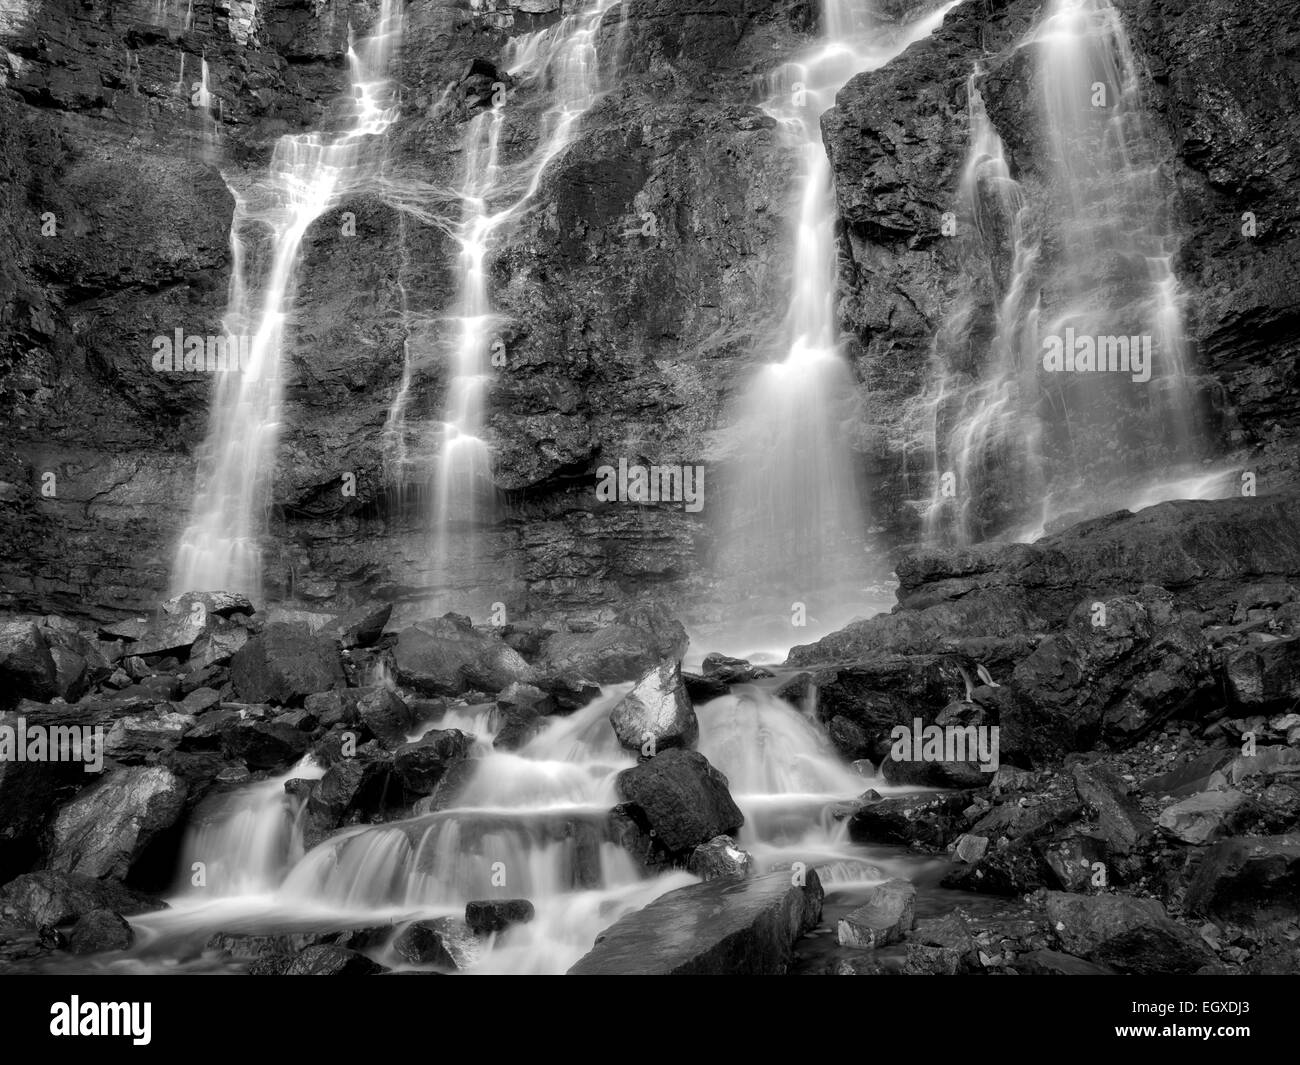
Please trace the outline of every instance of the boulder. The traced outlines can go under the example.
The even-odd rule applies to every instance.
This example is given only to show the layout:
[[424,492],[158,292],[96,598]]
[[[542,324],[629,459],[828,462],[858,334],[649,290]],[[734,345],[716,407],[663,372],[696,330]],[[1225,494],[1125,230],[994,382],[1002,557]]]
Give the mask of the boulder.
[[556,702],[553,696],[534,685],[513,683],[498,695],[496,702],[497,715],[499,724],[492,744],[496,749],[515,750],[524,746],[541,731],[546,716],[556,711]]
[[414,922],[402,930],[393,941],[392,950],[405,962],[415,965],[433,965],[444,969],[464,970],[473,966],[480,959],[482,947],[467,923],[453,916]]
[[810,870],[801,878],[792,877],[788,870],[750,878],[725,877],[683,887],[659,896],[645,908],[626,915],[599,935],[593,948],[568,971],[573,975],[780,975],[788,970],[798,938],[815,928],[820,919],[824,892],[815,872]]
[[[311,742],[309,736],[289,723],[243,717],[236,711],[213,722],[213,726],[219,729],[221,747],[228,757],[242,761],[252,770],[283,770],[299,760],[307,751]],[[202,719],[196,727],[195,732],[205,729],[209,723]],[[192,733],[186,736],[187,743],[192,737]],[[210,712],[205,718],[214,716]]]
[[546,680],[541,686],[549,688],[551,679],[567,677],[580,678],[596,684],[616,683],[637,679],[666,659],[680,660],[685,653],[688,640],[681,623],[661,612],[650,610],[635,610],[624,614],[615,623],[590,632],[565,632],[552,634],[543,643],[538,665]]
[[157,833],[173,826],[183,810],[186,793],[185,783],[168,769],[157,766],[116,769],[80,794],[59,812],[52,827],[49,849],[49,866],[53,871],[123,879]]
[[849,836],[856,842],[898,844],[916,843],[940,849],[965,830],[966,822],[963,812],[970,803],[970,792],[943,794],[927,793],[889,797],[860,805],[849,817]]
[[122,916],[108,909],[97,909],[87,913],[78,919],[68,934],[68,951],[76,955],[85,955],[129,949],[134,940],[134,934],[130,925]]
[[186,732],[197,723],[193,716],[166,708],[160,708],[140,714],[127,715],[115,721],[105,737],[105,749],[107,754],[118,761],[127,764],[138,764],[149,758],[177,748]]
[[346,681],[336,647],[331,639],[315,636],[304,623],[275,622],[267,625],[262,633],[252,638],[234,654],[231,663],[231,681],[240,699],[252,703],[274,703],[282,705],[301,705],[306,696],[346,686]]
[[754,870],[752,855],[738,847],[737,843],[728,835],[719,835],[706,843],[700,844],[692,851],[687,863],[687,870],[705,881],[724,876],[750,876]]
[[1158,820],[1159,827],[1174,838],[1191,845],[1203,845],[1224,837],[1234,835],[1258,815],[1258,808],[1244,793],[1233,790],[1200,793],[1180,801],[1162,811]]
[[102,880],[80,874],[42,870],[21,875],[0,888],[0,918],[33,927],[66,925],[91,912],[104,910],[127,915],[156,911],[167,907],[165,903],[112,880]]
[[1212,775],[1233,760],[1234,751],[1230,749],[1214,749],[1200,754],[1178,766],[1143,781],[1140,787],[1145,794],[1154,797],[1184,798],[1207,789]]
[[758,679],[775,677],[773,672],[760,666],[756,666],[744,659],[734,658],[716,652],[706,655],[702,663],[701,671],[704,677],[728,685],[748,682]]
[[410,796],[424,796],[432,794],[440,780],[452,766],[468,757],[473,745],[473,738],[458,730],[432,730],[416,741],[398,746],[393,757],[393,770]]
[[1242,648],[1228,655],[1223,665],[1228,694],[1237,705],[1252,711],[1291,708],[1300,698],[1300,636],[1286,639],[1276,639]]
[[1063,948],[1068,953],[1111,966],[1121,972],[1142,975],[1184,975],[1193,973],[1215,958],[1193,930],[1172,921],[1159,901],[1118,895],[1089,896],[1050,891],[1047,895],[1047,915]]
[[501,932],[512,925],[531,922],[536,914],[533,904],[528,899],[510,899],[508,900],[475,900],[467,903],[465,913],[466,924],[473,933],[481,936]]
[[476,631],[466,618],[451,613],[441,618],[422,622],[402,630],[393,649],[393,664],[399,682],[425,694],[459,695],[469,690],[499,692],[515,682],[530,683],[535,679],[535,671],[519,653],[495,636]]
[[1190,912],[1232,919],[1258,921],[1271,912],[1293,917],[1300,914],[1300,833],[1286,835],[1230,838],[1213,844],[1200,861],[1186,891],[1185,907]]
[[902,879],[895,878],[870,888],[863,903],[840,920],[837,927],[838,942],[843,946],[871,949],[899,942],[913,928],[916,891],[914,884]]
[[58,670],[45,638],[34,621],[0,621],[0,710],[13,705],[21,698],[48,700],[58,694]]
[[1128,792],[1126,787],[1113,770],[1100,766],[1074,765],[1072,773],[1076,792],[1082,804],[1097,816],[1099,830],[1115,855],[1129,855],[1144,847],[1154,835],[1155,827]]
[[692,748],[698,739],[699,727],[697,717],[685,688],[678,663],[666,660],[642,676],[632,689],[611,711],[610,721],[622,747],[651,758],[656,752],[675,747]]
[[622,809],[650,833],[668,854],[685,856],[685,852],[720,835],[733,835],[745,821],[743,815],[732,799],[725,776],[717,770],[698,752],[670,748],[647,761],[620,773],[616,781],[617,792],[624,801]]
[[361,607],[342,616],[329,629],[338,640],[342,649],[366,648],[374,646],[380,639],[392,613],[392,603],[369,607]]
[[363,725],[384,745],[391,748],[406,743],[408,735],[415,730],[418,723],[416,716],[404,700],[387,687],[378,686],[359,692],[356,704],[357,714]]

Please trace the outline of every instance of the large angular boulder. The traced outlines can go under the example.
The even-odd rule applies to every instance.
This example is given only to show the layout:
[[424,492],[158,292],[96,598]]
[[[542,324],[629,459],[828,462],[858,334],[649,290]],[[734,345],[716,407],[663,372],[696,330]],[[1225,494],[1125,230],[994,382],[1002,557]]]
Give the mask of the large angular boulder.
[[441,618],[422,622],[402,630],[393,649],[393,662],[398,681],[424,694],[459,695],[469,690],[498,692],[514,683],[531,683],[535,678],[535,671],[519,653],[495,636],[476,631],[465,617],[449,614]]
[[1229,838],[1213,844],[1198,865],[1186,892],[1185,905],[1189,912],[1243,920],[1259,920],[1271,911],[1288,916],[1300,915],[1300,834]]
[[27,620],[0,621],[0,709],[12,706],[21,698],[47,700],[58,694],[57,681],[58,671],[46,640],[35,622]]
[[261,634],[251,639],[233,655],[231,662],[231,681],[240,699],[250,703],[273,703],[283,705],[301,705],[307,696],[346,686],[346,680],[334,640],[314,635],[304,623],[276,622],[267,625]]
[[843,946],[868,949],[873,949],[901,941],[906,933],[912,930],[915,920],[916,887],[908,881],[896,877],[870,888],[863,903],[839,920],[837,928],[838,941]]
[[381,743],[391,748],[406,742],[408,734],[414,730],[417,724],[417,717],[406,702],[392,690],[382,686],[376,686],[358,693],[356,705],[358,717],[366,727]]
[[158,766],[117,769],[86,790],[59,812],[50,831],[49,867],[57,872],[123,879],[154,837],[174,824],[182,813],[186,796],[186,784],[169,770]]
[[658,751],[674,747],[691,748],[698,739],[699,727],[694,708],[689,697],[677,662],[667,660],[646,673],[631,690],[611,711],[610,720],[621,745],[626,749],[651,757]]
[[1173,921],[1158,901],[1118,895],[1082,895],[1050,891],[1047,896],[1048,918],[1064,950],[1068,953],[1111,966],[1122,972],[1137,974],[1181,975],[1193,973],[1216,958],[1192,930]]
[[684,857],[691,849],[720,835],[733,835],[744,824],[744,817],[730,795],[726,777],[697,752],[671,748],[644,762],[620,773],[616,781],[617,792],[624,801],[621,809],[653,835],[659,846],[670,855]]
[[794,945],[801,936],[815,928],[820,919],[824,892],[814,869],[797,877],[787,870],[750,878],[724,877],[680,888],[660,896],[644,908],[627,915],[599,935],[593,948],[568,971],[572,975],[776,975],[786,972],[793,958]]
[[473,745],[472,737],[458,730],[432,730],[416,741],[398,746],[393,755],[393,770],[410,796],[426,796],[432,794],[437,785],[450,768],[468,757]]
[[165,903],[112,880],[102,880],[80,874],[60,872],[46,869],[20,875],[0,888],[0,919],[34,927],[66,925],[93,911],[107,910],[128,916],[167,908]]
[[643,609],[626,612],[612,624],[587,632],[562,632],[551,635],[543,643],[538,667],[544,678],[542,685],[549,688],[555,678],[577,678],[598,684],[615,683],[637,679],[666,659],[680,660],[686,651],[688,640],[684,626],[661,611]]
[[1248,796],[1232,789],[1223,791],[1203,792],[1184,799],[1162,811],[1158,820],[1159,827],[1174,838],[1191,845],[1203,845],[1223,837],[1234,835],[1258,814],[1258,809]]
[[1228,655],[1224,664],[1224,674],[1229,695],[1236,704],[1252,711],[1266,711],[1272,708],[1288,708],[1300,700],[1300,636],[1286,639],[1271,639],[1242,648]]

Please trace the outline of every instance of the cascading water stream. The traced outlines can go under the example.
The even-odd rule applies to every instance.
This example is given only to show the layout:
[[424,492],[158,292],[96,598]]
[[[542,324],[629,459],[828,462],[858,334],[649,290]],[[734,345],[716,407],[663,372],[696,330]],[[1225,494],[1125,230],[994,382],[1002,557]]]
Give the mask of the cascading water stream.
[[[214,348],[238,368],[218,369],[207,437],[199,455],[196,493],[189,523],[181,536],[172,572],[171,591],[220,590],[245,592],[258,602],[262,573],[262,549],[279,429],[283,386],[282,359],[292,320],[293,292],[303,239],[313,222],[375,173],[375,153],[364,150],[373,138],[381,137],[397,116],[397,101],[388,71],[403,30],[400,0],[384,0],[371,35],[348,49],[353,103],[350,128],[340,134],[307,133],[282,137],[277,143],[266,177],[245,195],[231,190],[237,201],[230,236],[232,264],[228,309],[221,338],[198,338],[201,369],[206,354],[210,370]],[[247,275],[254,246],[267,235],[269,264],[258,290]]]
[[732,430],[725,432],[722,447],[729,465],[727,498],[715,568],[728,601],[753,600],[756,585],[773,605],[750,608],[752,631],[729,635],[743,640],[734,650],[789,643],[791,602],[802,603],[808,616],[808,637],[835,629],[863,610],[866,583],[873,574],[861,545],[866,524],[849,438],[857,386],[840,352],[840,331],[835,311],[838,265],[835,234],[837,218],[830,164],[821,140],[820,117],[852,76],[881,66],[915,41],[931,34],[953,2],[908,26],[888,26],[866,0],[825,0],[822,22],[825,42],[800,61],[784,66],[770,80],[771,95],[765,105],[801,162],[788,311],[771,361],[761,368],[741,402]]
[[[979,91],[980,71],[969,80],[970,145],[958,195],[961,256],[969,282],[936,338],[930,405],[934,487],[925,523],[928,537],[966,543],[995,536],[1033,540],[1056,518],[1078,519],[1122,507],[1135,508],[1170,498],[1210,498],[1228,493],[1227,477],[1199,465],[1208,449],[1182,323],[1182,302],[1172,265],[1176,242],[1168,209],[1170,198],[1145,121],[1138,65],[1111,0],[1054,0],[1020,46],[1033,50],[1048,157],[1042,182],[1030,191],[1015,181]],[[972,352],[967,337],[981,335],[979,298],[994,309],[990,344]],[[1056,365],[1048,360],[1054,344],[1067,353]]]
[[[463,575],[473,575],[480,526],[491,519],[495,495],[488,442],[485,438],[485,397],[491,381],[491,355],[503,349],[496,335],[502,321],[493,312],[485,264],[498,234],[530,205],[548,166],[569,146],[577,132],[580,118],[601,95],[600,67],[595,38],[604,16],[619,0],[600,0],[565,17],[555,26],[511,40],[502,65],[525,92],[530,85],[543,85],[553,102],[541,116],[536,147],[523,162],[507,166],[500,160],[501,137],[507,121],[503,82],[499,85],[500,98],[470,121],[465,132],[460,193],[463,214],[457,230],[459,291],[457,310],[451,321],[449,363],[452,373],[446,392],[442,441],[436,469],[434,495],[434,584],[445,591]],[[464,592],[447,600],[459,610],[467,609]]]
[[[607,717],[630,685],[617,685],[568,718],[558,718],[517,752],[495,750],[491,708],[451,710],[433,727],[475,729],[474,771],[453,806],[392,823],[344,829],[297,859],[296,806],[283,795],[286,780],[321,775],[310,763],[225,797],[223,806],[190,830],[179,874],[183,885],[170,910],[135,918],[148,952],[185,936],[200,942],[214,931],[279,932],[296,928],[366,927],[463,913],[468,900],[528,897],[536,905],[536,919],[496,937],[471,968],[475,972],[562,972],[589,948],[600,930],[663,892],[694,881],[680,870],[647,877],[610,833],[609,811],[618,801],[614,778],[636,760],[619,746]],[[816,868],[832,891],[875,881],[883,876],[869,852],[848,843],[843,824],[831,818],[830,807],[873,786],[884,792],[901,790],[861,776],[840,761],[813,720],[760,688],[747,688],[699,707],[701,752],[728,777],[733,795],[747,818],[740,839],[763,872],[799,861]],[[195,861],[207,868],[207,887],[189,887]]]

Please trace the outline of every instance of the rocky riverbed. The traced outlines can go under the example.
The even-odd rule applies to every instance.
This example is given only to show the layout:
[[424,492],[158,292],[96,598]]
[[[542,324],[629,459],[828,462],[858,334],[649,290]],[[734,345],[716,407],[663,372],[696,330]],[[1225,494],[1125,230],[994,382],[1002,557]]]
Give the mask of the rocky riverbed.
[[[1300,963],[1300,497],[1282,496],[1178,503],[1091,520],[1035,543],[911,554],[900,563],[897,608],[792,650],[788,662],[764,668],[716,655],[683,674],[688,633],[666,612],[631,611],[582,627],[524,621],[484,628],[454,614],[393,627],[387,605],[343,615],[262,610],[239,595],[182,594],[149,615],[90,625],[52,615],[10,616],[0,625],[1,735],[57,737],[56,728],[90,729],[81,760],[0,760],[0,956],[8,970],[189,969],[324,974],[474,970],[555,912],[558,899],[598,894],[626,864],[628,893],[595,906],[591,938],[572,949],[571,972],[1083,973],[1296,973]],[[425,837],[453,810],[461,849],[518,828],[520,813],[476,801],[495,758],[518,756],[565,724],[605,761],[611,789],[532,830],[530,847],[562,840],[564,890],[531,899],[496,886],[435,914],[399,891],[388,916],[367,926],[306,909],[281,927],[249,929],[247,913],[223,927],[219,906],[190,921],[196,892],[228,890],[232,856],[193,849],[194,836],[243,796],[270,794],[292,828],[296,870],[345,867],[351,840],[367,840],[366,862],[382,864],[384,832]],[[716,720],[766,705],[733,696],[765,691],[800,728],[823,728],[846,774],[865,773],[859,793],[809,799],[839,856],[798,841],[773,850],[768,809],[709,760],[728,760]],[[967,759],[893,759],[892,730],[916,723],[998,728],[999,764],[991,773]],[[425,847],[411,861],[436,880],[437,849]],[[326,897],[334,880],[310,881]]]

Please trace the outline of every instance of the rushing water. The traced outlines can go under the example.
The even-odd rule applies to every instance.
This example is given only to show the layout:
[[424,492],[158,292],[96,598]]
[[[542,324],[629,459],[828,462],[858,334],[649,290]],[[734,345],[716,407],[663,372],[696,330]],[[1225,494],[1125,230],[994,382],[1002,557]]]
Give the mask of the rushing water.
[[[371,146],[397,118],[397,99],[388,73],[402,33],[402,0],[384,0],[371,35],[348,49],[352,103],[349,127],[342,134],[310,133],[285,136],[277,142],[267,174],[249,192],[238,193],[230,237],[232,264],[228,310],[223,322],[225,351],[242,350],[241,338],[246,338],[247,359],[241,370],[216,372],[208,435],[200,452],[195,497],[189,523],[181,537],[173,567],[172,590],[239,590],[260,601],[262,551],[281,415],[284,349],[291,328],[294,286],[304,235],[315,220],[374,174],[377,160]],[[255,281],[250,266],[265,241],[265,274]]]
[[[589,949],[599,931],[662,892],[695,880],[681,870],[647,877],[608,832],[608,811],[618,800],[614,780],[635,758],[619,746],[607,716],[630,686],[618,684],[568,718],[557,718],[518,752],[494,750],[491,708],[458,708],[434,726],[475,729],[475,771],[452,808],[384,824],[342,830],[304,855],[297,827],[298,806],[284,795],[286,780],[321,775],[310,762],[221,798],[189,829],[170,910],[134,918],[142,940],[132,957],[150,966],[159,957],[193,956],[210,933],[225,932],[283,933],[294,929],[392,926],[411,919],[463,914],[468,900],[527,897],[536,906],[536,919],[491,939],[471,969],[476,972],[563,972]],[[898,864],[851,843],[830,807],[871,787],[896,791],[843,765],[812,718],[758,687],[747,686],[700,707],[700,751],[727,776],[735,799],[747,818],[739,839],[763,872],[799,861],[815,866],[831,891],[843,891],[881,880],[880,861]],[[206,884],[192,886],[196,862],[206,869]]]
[[744,637],[754,647],[790,641],[791,603],[801,604],[800,619],[809,638],[841,626],[863,608],[868,578],[887,567],[870,565],[862,546],[868,518],[856,482],[848,429],[855,414],[856,383],[842,355],[835,303],[837,284],[836,209],[830,164],[821,139],[820,118],[842,86],[856,74],[877,68],[935,29],[952,3],[912,24],[895,27],[876,17],[874,4],[860,0],[826,0],[822,21],[823,41],[809,53],[771,76],[766,106],[800,164],[787,314],[770,361],[761,367],[746,392],[726,440],[730,482],[716,566],[730,601],[755,600],[755,586],[761,584],[763,603],[745,605],[749,618]]
[[[443,590],[455,586],[463,574],[474,574],[480,528],[493,518],[495,495],[485,423],[485,401],[494,370],[508,356],[500,333],[503,322],[493,309],[485,264],[498,235],[531,205],[547,168],[574,141],[583,115],[600,97],[602,64],[596,48],[597,29],[618,0],[595,0],[576,9],[550,28],[511,39],[502,65],[522,93],[543,89],[550,104],[540,116],[536,146],[525,160],[508,165],[501,160],[501,142],[509,107],[505,81],[494,84],[492,105],[471,119],[464,132],[459,197],[463,213],[454,234],[458,245],[458,303],[447,325],[450,378],[446,391],[442,437],[434,477],[434,584]],[[467,603],[463,592],[444,605],[477,614],[483,604]]]
[[[1021,46],[1032,54],[1048,163],[1031,190],[1013,178],[1004,147],[979,90],[983,74],[978,68],[969,81],[969,149],[957,196],[958,238],[965,286],[935,342],[934,385],[927,401],[935,486],[926,519],[929,537],[967,543],[999,535],[1032,540],[1054,521],[1181,497],[1207,498],[1227,494],[1227,478],[1199,464],[1209,448],[1183,325],[1182,302],[1172,265],[1177,242],[1169,210],[1172,192],[1160,169],[1142,105],[1140,73],[1117,9],[1107,0],[1052,0]],[[1069,353],[1061,369],[1046,363],[1043,356],[1057,340]],[[1073,356],[1076,341],[1095,349],[1097,370]],[[973,349],[970,337],[992,338]]]

